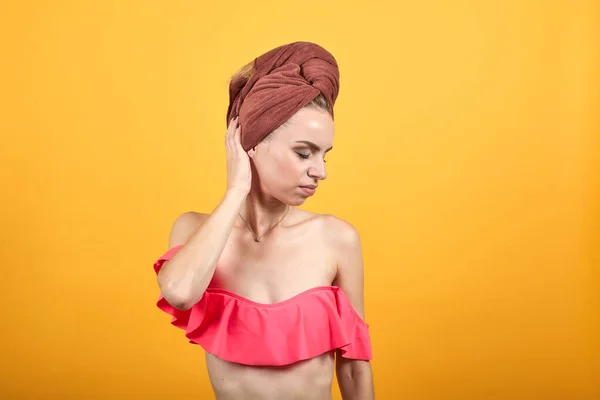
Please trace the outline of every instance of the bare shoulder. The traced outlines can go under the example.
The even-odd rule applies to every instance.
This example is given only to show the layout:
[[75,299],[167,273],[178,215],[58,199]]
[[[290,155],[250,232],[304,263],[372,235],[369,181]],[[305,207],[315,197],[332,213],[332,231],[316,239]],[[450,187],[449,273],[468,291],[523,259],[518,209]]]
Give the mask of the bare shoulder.
[[169,238],[169,247],[171,248],[175,246],[184,244],[199,228],[205,221],[210,214],[201,213],[192,211],[188,211],[183,213],[176,218],[172,225]]
[[354,308],[360,317],[364,319],[364,271],[361,242],[359,233],[356,227],[350,222],[333,215],[322,215],[323,221],[324,235],[330,246],[336,262],[336,276],[333,284],[340,287],[345,292]]
[[348,247],[354,248],[356,246],[360,246],[360,236],[358,231],[354,225],[348,221],[331,214],[324,214],[321,216],[323,225],[323,232],[330,243],[337,248],[343,250],[347,250]]
[[336,259],[346,257],[350,254],[355,254],[360,253],[360,249],[361,245],[359,232],[353,224],[346,220],[331,214],[317,214],[301,210],[298,214],[298,219],[303,223],[315,224],[321,240],[323,240],[332,251]]
[[315,224],[321,234],[325,235],[325,239],[348,241],[352,241],[358,239],[358,233],[355,227],[349,222],[331,214],[323,214],[315,213],[300,209],[295,209],[295,217],[293,220],[292,225],[303,224]]

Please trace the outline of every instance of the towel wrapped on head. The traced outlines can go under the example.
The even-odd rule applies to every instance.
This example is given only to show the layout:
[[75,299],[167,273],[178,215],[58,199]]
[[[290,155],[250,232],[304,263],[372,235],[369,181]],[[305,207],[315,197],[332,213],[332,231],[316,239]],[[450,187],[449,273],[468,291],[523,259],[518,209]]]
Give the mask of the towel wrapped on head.
[[230,82],[229,91],[230,102],[227,114],[227,125],[234,117],[239,116],[242,147],[247,151],[255,146],[320,94],[324,96],[332,110],[339,92],[339,70],[335,58],[326,50],[320,46],[309,42],[294,42],[271,50],[255,59],[252,64],[252,75],[249,77],[242,74],[237,76]]

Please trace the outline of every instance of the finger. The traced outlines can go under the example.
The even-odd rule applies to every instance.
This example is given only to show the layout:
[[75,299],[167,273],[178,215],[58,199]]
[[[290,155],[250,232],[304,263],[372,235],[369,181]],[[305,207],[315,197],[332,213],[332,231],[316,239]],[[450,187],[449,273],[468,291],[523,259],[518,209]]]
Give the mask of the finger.
[[241,147],[241,125],[238,125],[235,130],[234,135],[234,144],[237,146]]
[[231,120],[226,133],[225,138],[228,148],[232,147],[233,145],[234,135],[237,124],[237,117]]
[[238,117],[235,117],[231,119],[227,129],[227,133],[228,133],[232,134],[234,131],[238,121]]
[[231,136],[232,130],[232,128],[235,124],[235,118],[231,119],[227,128],[226,135],[226,137]]
[[[230,130],[230,126],[229,126],[224,137],[225,144],[226,146],[226,148],[229,152],[230,146],[230,141],[231,143],[230,137],[231,135]],[[230,124],[231,126],[231,123]]]

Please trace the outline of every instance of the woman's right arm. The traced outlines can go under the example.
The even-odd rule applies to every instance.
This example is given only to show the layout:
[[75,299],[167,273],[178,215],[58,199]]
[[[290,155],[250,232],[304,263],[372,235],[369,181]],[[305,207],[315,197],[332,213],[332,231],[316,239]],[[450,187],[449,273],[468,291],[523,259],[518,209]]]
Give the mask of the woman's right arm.
[[179,245],[183,245],[179,251],[168,261],[164,263],[157,277],[162,296],[174,307],[182,310],[191,308],[202,296],[209,284],[214,274],[218,260],[226,244],[239,210],[245,198],[245,194],[235,191],[227,191],[222,200],[210,215],[200,215],[193,213],[186,213],[177,218],[172,228],[169,240],[169,248]]
[[179,217],[172,226],[169,242],[169,248],[182,244],[178,252],[168,261],[163,264],[157,276],[158,282],[162,295],[173,307],[183,310],[191,308],[202,297],[212,278],[218,261],[227,241],[239,212],[250,189],[252,175],[248,155],[241,146],[240,131],[236,117],[229,125],[225,139],[227,154],[227,176],[228,180],[226,194],[218,205],[210,215],[200,215],[192,213],[186,213]]

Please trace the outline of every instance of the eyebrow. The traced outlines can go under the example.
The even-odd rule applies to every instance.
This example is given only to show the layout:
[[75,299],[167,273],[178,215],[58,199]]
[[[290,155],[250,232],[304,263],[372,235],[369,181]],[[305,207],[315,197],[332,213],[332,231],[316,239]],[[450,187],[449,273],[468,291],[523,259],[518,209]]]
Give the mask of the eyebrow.
[[[302,140],[300,141],[296,141],[296,143],[301,143],[306,145],[310,147],[316,151],[320,151],[321,149],[318,145],[310,141]],[[325,153],[329,152],[334,147],[331,147],[325,151]]]

